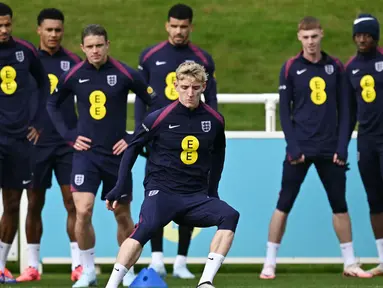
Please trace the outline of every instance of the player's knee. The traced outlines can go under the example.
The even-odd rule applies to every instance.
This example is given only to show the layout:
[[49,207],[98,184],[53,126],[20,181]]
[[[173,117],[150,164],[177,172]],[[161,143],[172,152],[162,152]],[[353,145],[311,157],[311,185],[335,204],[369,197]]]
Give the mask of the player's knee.
[[45,196],[42,194],[36,193],[32,193],[34,194],[30,194],[28,198],[28,213],[39,214],[41,213],[45,203]]
[[370,201],[369,199],[369,203],[370,215],[379,214],[383,213],[383,199],[379,199],[378,201]]
[[7,215],[16,219],[18,217],[20,208],[20,203],[18,202],[7,202],[7,204],[4,204],[3,207],[3,213]]
[[92,217],[92,207],[90,207],[86,205],[80,205],[76,207],[76,221],[81,222],[90,222]]
[[156,234],[161,226],[160,222],[153,221],[151,224],[143,222],[136,224],[136,226],[133,232],[129,237],[132,238],[137,241],[143,246]]
[[341,197],[334,199],[330,200],[330,205],[332,209],[333,214],[347,213],[348,211],[347,203],[345,197]]
[[289,214],[294,204],[295,200],[295,193],[290,193],[286,190],[281,190],[277,204],[277,207],[276,207],[278,210],[287,214]]
[[235,231],[237,227],[240,215],[240,213],[236,210],[234,208],[230,207],[230,209],[228,209],[225,211],[224,211],[221,222],[218,226],[218,229],[230,230],[234,232],[236,232]]

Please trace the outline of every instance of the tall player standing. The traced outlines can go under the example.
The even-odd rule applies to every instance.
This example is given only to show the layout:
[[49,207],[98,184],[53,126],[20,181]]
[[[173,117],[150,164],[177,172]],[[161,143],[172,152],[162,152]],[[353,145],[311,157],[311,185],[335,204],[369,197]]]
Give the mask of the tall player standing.
[[[178,4],[171,7],[168,13],[168,17],[165,27],[168,34],[168,40],[148,48],[143,51],[139,60],[139,71],[156,93],[157,97],[156,105],[152,109],[159,109],[166,106],[179,98],[174,85],[176,76],[175,69],[182,63],[186,61],[193,61],[204,66],[209,76],[206,89],[204,93],[206,103],[217,111],[217,93],[216,82],[214,76],[215,66],[212,57],[205,51],[190,42],[190,34],[193,29],[193,11],[191,7],[183,4]],[[195,277],[187,268],[186,263],[186,258],[190,244],[193,228],[187,226],[179,225],[179,239],[178,254],[174,263],[173,270],[173,276],[186,279]],[[163,259],[163,228],[161,227],[151,240],[152,252],[152,262],[150,266],[158,272],[161,276],[165,276],[166,272]],[[135,103],[135,126],[139,127],[147,113],[147,106],[138,98]],[[150,144],[146,148],[147,152],[141,154],[147,157],[150,150]]]
[[[32,188],[28,189],[28,209],[26,223],[26,230],[28,257],[28,268],[15,280],[22,282],[40,280],[40,275],[38,271],[40,245],[43,229],[41,213],[44,206],[46,190],[52,186],[52,173],[55,172],[57,181],[60,186],[67,214],[67,231],[70,242],[70,248],[72,259],[72,268],[71,281],[77,281],[82,271],[79,256],[79,250],[74,231],[76,216],[76,212],[70,187],[70,179],[73,153],[73,149],[61,136],[55,128],[49,117],[45,107],[36,113],[44,115],[44,130],[32,153],[34,158]],[[61,46],[64,33],[64,14],[59,10],[52,8],[42,10],[37,17],[37,32],[40,38],[38,51],[44,68],[47,73],[51,84],[50,91],[51,95],[57,87],[59,77],[82,60],[78,56]],[[61,107],[64,117],[66,117],[71,129],[76,126],[77,118],[74,103],[74,95],[65,100]]]
[[10,248],[18,228],[20,202],[22,193],[30,184],[32,180],[30,152],[30,140],[34,145],[38,141],[39,133],[42,129],[43,117],[37,112],[32,118],[30,114],[31,98],[30,80],[31,75],[36,80],[38,91],[37,110],[44,109],[49,92],[49,80],[36,50],[32,44],[23,40],[12,37],[12,21],[13,13],[11,8],[4,3],[0,3],[0,57],[1,65],[0,75],[1,79],[0,92],[0,183],[2,192],[4,211],[0,223],[0,283],[11,283],[15,281],[10,273],[4,269]]

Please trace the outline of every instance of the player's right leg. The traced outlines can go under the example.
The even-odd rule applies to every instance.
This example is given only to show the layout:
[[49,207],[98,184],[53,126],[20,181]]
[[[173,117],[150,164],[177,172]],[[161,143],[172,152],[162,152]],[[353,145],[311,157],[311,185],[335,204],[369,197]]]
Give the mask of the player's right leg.
[[27,191],[28,203],[28,207],[26,221],[26,234],[27,244],[28,266],[21,274],[20,276],[16,278],[17,282],[23,282],[36,281],[40,280],[40,274],[38,270],[40,257],[40,243],[43,231],[42,216],[42,210],[44,206],[46,190],[51,187],[51,183],[53,164],[53,158],[54,147],[42,147],[36,146],[31,149],[33,161],[32,166],[33,175],[31,185]]
[[370,148],[378,146],[370,144],[373,140],[360,137],[358,139],[358,166],[362,181],[367,194],[367,196],[370,212],[370,219],[372,228],[376,241],[379,260],[380,265],[368,271],[375,276],[383,275],[383,187],[383,151],[376,150],[374,151]]
[[285,231],[288,215],[292,208],[301,186],[305,178],[312,161],[307,159],[304,163],[293,165],[286,158],[283,163],[282,181],[282,185],[276,209],[273,214],[270,222],[265,263],[264,264],[260,276],[261,279],[275,279],[275,274],[277,253]]
[[76,239],[75,232],[76,215],[76,211],[72,194],[70,185],[71,183],[71,177],[73,154],[73,148],[67,145],[60,145],[55,151],[55,162],[54,169],[56,178],[61,190],[63,199],[64,206],[67,212],[67,217],[66,228],[69,240],[70,240],[70,248],[72,261],[71,268],[71,281],[77,281],[82,273],[82,268],[80,260],[80,252],[78,244]]
[[162,228],[173,219],[182,207],[182,200],[179,195],[166,192],[159,190],[147,190],[145,193],[145,199],[141,207],[139,221],[136,225],[135,229],[128,239],[126,239],[120,248],[115,265],[106,287],[109,288],[117,288],[128,271],[137,261],[141,253],[144,246],[160,228]]
[[75,236],[80,250],[80,260],[83,270],[79,280],[71,287],[86,287],[93,286],[97,284],[95,265],[95,234],[92,222],[92,218],[95,196],[101,181],[98,169],[91,160],[88,152],[75,152],[73,158],[71,181],[71,189],[76,210]]
[[11,246],[17,231],[19,222],[19,213],[21,196],[24,189],[26,189],[32,180],[30,152],[30,143],[25,139],[18,139],[11,142],[8,147],[0,146],[0,166],[1,182],[3,201],[3,205],[4,211],[0,223],[0,272],[0,283],[15,283],[15,279],[10,275],[5,275],[5,265],[8,255]]

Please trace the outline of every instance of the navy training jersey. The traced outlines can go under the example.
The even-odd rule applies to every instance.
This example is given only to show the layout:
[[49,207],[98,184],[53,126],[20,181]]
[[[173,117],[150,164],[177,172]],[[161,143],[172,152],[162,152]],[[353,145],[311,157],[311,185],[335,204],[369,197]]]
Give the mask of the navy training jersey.
[[349,93],[352,105],[351,104],[354,118],[351,125],[354,129],[356,120],[359,122],[358,131],[358,135],[377,136],[383,136],[383,48],[378,48],[368,53],[362,53],[358,52],[357,55],[351,58],[346,65],[346,72],[348,80],[347,87],[344,89]]
[[8,42],[0,44],[0,76],[1,80],[0,89],[0,134],[17,138],[23,138],[27,135],[29,125],[33,126],[38,130],[42,130],[43,126],[43,119],[39,113],[32,115],[30,107],[32,102],[36,98],[33,98],[32,82],[31,75],[37,84],[38,93],[37,94],[37,106],[40,109],[45,109],[46,101],[49,91],[49,81],[37,52],[33,45],[27,41],[11,37]]
[[[70,70],[70,68],[81,62],[81,58],[67,49],[61,47],[58,51],[52,55],[42,49],[38,50],[41,61],[48,76],[50,81],[50,93],[52,95],[57,86],[59,79],[63,73]],[[65,142],[54,126],[47,112],[46,107],[37,113],[43,113],[46,120],[43,127],[44,131],[41,135],[37,144],[39,146],[59,145],[65,143]],[[70,130],[76,127],[77,117],[75,109],[74,96],[73,97],[69,97],[60,105],[60,109]]]
[[[182,46],[175,46],[169,43],[169,41],[165,41],[153,46],[149,47],[141,53],[139,61],[139,71],[149,85],[153,88],[157,95],[156,105],[150,110],[153,111],[164,107],[178,99],[178,93],[175,89],[174,84],[176,77],[175,72],[179,65],[186,61],[193,61],[205,67],[208,77],[207,86],[204,92],[205,102],[214,109],[217,110],[217,90],[215,76],[215,65],[211,56],[205,51],[190,42],[186,45]],[[143,102],[138,99],[135,103],[135,124],[137,128],[140,125],[147,114],[147,108]]]
[[134,137],[124,154],[121,162],[118,181],[116,185],[117,189],[122,189],[127,178],[125,175],[130,172],[139,153],[144,146],[150,142],[150,152],[147,164],[147,171],[144,183],[145,189],[161,189],[175,193],[194,193],[203,192],[214,197],[218,197],[218,185],[224,165],[226,143],[224,129],[224,117],[203,102],[194,110],[190,110],[177,101],[176,101],[166,107],[150,113],[135,132]]
[[[108,56],[107,62],[101,66],[98,70],[86,60],[79,63],[70,70],[62,75],[60,79],[56,90],[49,99],[47,105],[48,112],[52,119],[53,124],[65,140],[73,144],[79,135],[92,139],[91,149],[97,152],[109,155],[113,155],[112,147],[120,140],[123,139],[128,143],[131,137],[126,131],[127,103],[128,92],[131,90],[144,100],[150,106],[152,102],[152,97],[154,94],[144,81],[137,71],[118,61]],[[70,130],[59,108],[62,102],[68,97],[74,94],[77,96],[78,116],[77,128]]]
[[334,153],[338,153],[341,158],[345,159],[347,156],[347,150],[349,139],[350,114],[349,109],[349,103],[347,95],[343,93],[341,88],[345,80],[345,75],[343,66],[339,60],[330,56],[323,52],[321,60],[317,63],[313,63],[304,58],[302,52],[296,56],[288,60],[283,66],[281,70],[279,91],[280,101],[280,120],[287,144],[287,155],[290,160],[298,159],[302,154],[313,157],[318,156],[333,157]]

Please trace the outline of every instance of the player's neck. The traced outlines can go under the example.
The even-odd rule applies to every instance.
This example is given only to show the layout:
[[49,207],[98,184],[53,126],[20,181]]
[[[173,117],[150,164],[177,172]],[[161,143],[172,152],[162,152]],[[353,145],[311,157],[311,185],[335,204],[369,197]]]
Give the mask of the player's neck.
[[108,56],[106,56],[103,60],[97,63],[88,62],[90,63],[90,64],[94,66],[98,71],[102,65],[103,66],[107,61],[108,59]]
[[172,41],[170,37],[169,36],[168,41],[173,47],[184,47],[188,45],[190,41],[188,38],[184,43],[180,44],[176,44]]
[[59,45],[53,48],[48,47],[46,46],[42,43],[40,43],[40,50],[42,50],[46,52],[52,56],[54,54],[59,51],[59,50],[61,46]]
[[321,50],[319,50],[314,54],[310,54],[304,51],[303,53],[303,57],[307,60],[313,63],[316,63],[320,61],[322,57],[322,55]]

